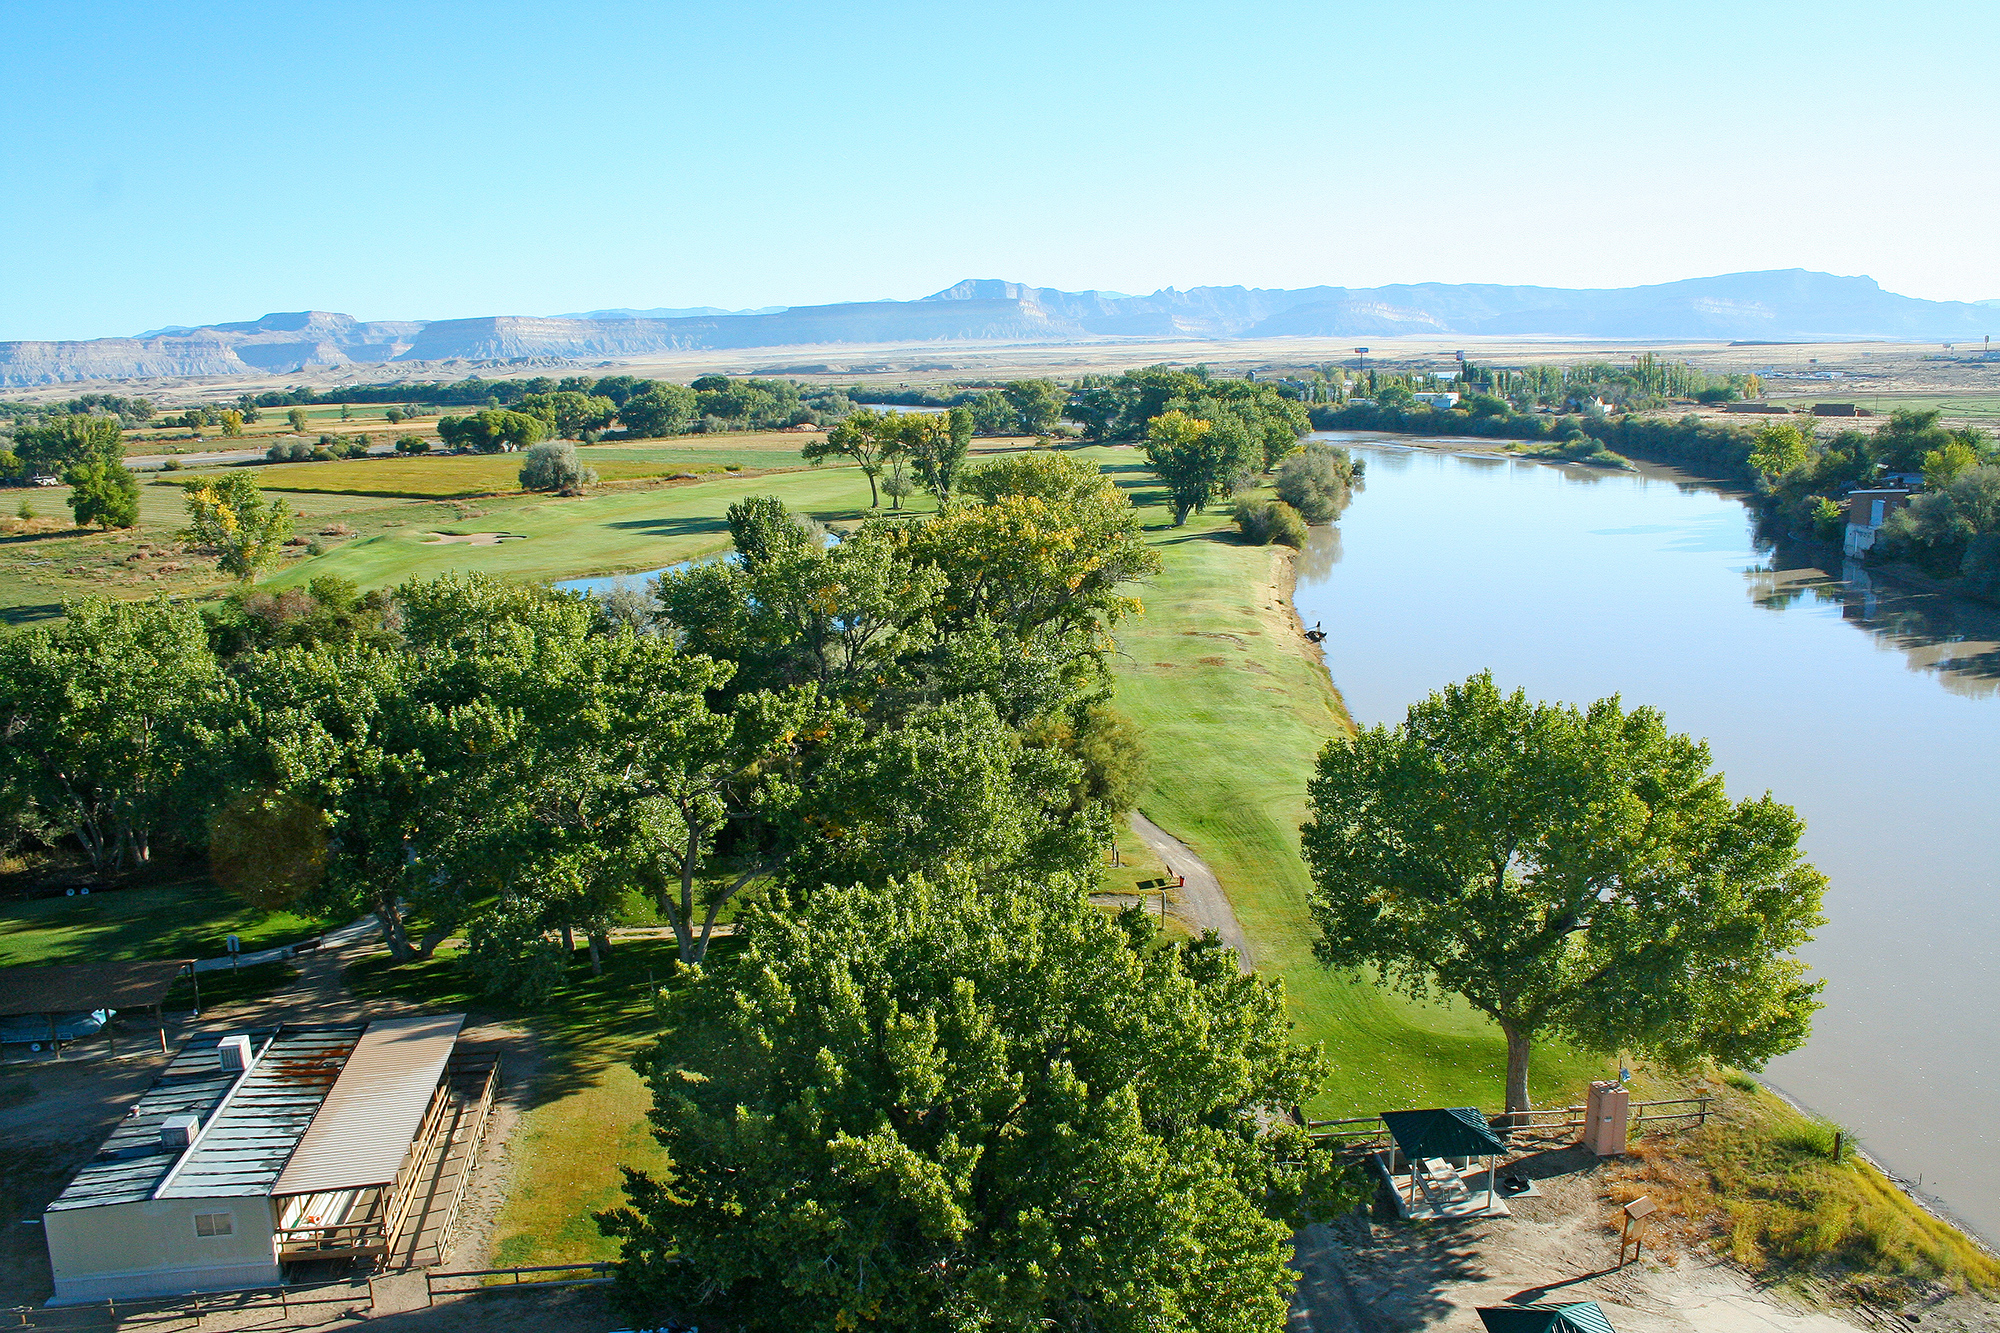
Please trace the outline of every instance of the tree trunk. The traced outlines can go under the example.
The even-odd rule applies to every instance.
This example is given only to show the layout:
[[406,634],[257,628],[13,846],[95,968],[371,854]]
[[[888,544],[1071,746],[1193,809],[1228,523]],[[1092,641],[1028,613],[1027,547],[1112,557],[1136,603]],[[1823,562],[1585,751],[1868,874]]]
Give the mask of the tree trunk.
[[399,963],[409,961],[416,955],[409,943],[406,929],[397,904],[392,896],[376,901],[373,912],[383,929],[384,939],[393,960]]
[[591,970],[593,977],[602,977],[602,967],[600,951],[600,936],[595,932],[587,932],[587,943]]
[[573,956],[575,949],[573,931],[572,926],[566,921],[561,927],[564,950],[566,961]]
[[879,507],[879,494],[877,488],[877,476],[872,470],[867,473],[871,489],[871,508]]
[[1532,1109],[1528,1084],[1532,1033],[1503,1020],[1501,1025],[1507,1040],[1508,1054],[1506,1081],[1506,1109],[1510,1126],[1521,1126],[1529,1123],[1525,1113]]

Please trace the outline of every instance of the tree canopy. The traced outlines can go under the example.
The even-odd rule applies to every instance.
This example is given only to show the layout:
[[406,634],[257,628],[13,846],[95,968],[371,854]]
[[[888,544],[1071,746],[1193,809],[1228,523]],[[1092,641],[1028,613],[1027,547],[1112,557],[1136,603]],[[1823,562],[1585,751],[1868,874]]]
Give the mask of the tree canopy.
[[1312,1096],[1324,1071],[1318,1053],[1291,1043],[1280,983],[1244,973],[1213,938],[1161,948],[1139,912],[1113,922],[1088,904],[1084,882],[949,877],[820,890],[787,909],[751,907],[742,918],[747,950],[724,971],[701,971],[669,1001],[664,1038],[639,1062],[653,1092],[653,1131],[672,1157],[671,1176],[626,1170],[628,1204],[599,1216],[607,1233],[624,1238],[614,1298],[642,1325],[669,1314],[750,1329],[881,1327],[912,1331],[1061,1326],[1121,1330],[1265,1330],[1284,1321],[1291,1231],[1308,1204],[1336,1208],[1353,1196],[1285,1112]]
[[1384,981],[1414,995],[1454,993],[1499,1024],[1508,1039],[1507,1108],[1527,1110],[1530,1046],[1537,1035],[1679,1062],[1709,1057],[1753,1068],[1805,1041],[1819,988],[1794,955],[1819,924],[1825,879],[1799,856],[1799,817],[1769,796],[1729,802],[1705,744],[1667,732],[1659,713],[1605,698],[1584,709],[1530,703],[1522,691],[1503,696],[1484,673],[1413,704],[1404,722],[1329,741],[1312,782],[1302,848],[1316,887],[1310,906],[1320,930],[1316,953],[1331,968],[1377,968]]
[[247,581],[277,558],[292,530],[291,513],[283,501],[266,498],[251,477],[240,471],[183,482],[189,524],[188,541],[216,552],[221,571]]

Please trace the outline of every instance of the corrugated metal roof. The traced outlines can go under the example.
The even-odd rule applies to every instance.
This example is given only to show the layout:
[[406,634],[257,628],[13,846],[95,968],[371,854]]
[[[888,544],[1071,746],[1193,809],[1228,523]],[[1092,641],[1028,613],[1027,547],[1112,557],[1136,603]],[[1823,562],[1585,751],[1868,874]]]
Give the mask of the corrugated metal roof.
[[[61,1194],[48,1206],[52,1212],[148,1200],[185,1151],[167,1147],[160,1142],[160,1124],[171,1115],[193,1114],[205,1124],[241,1075],[220,1068],[216,1054],[223,1033],[192,1036],[106,1139],[93,1159],[79,1170]],[[270,1042],[273,1029],[251,1030],[253,1051],[262,1051]]]
[[340,1073],[323,1107],[270,1193],[288,1195],[393,1183],[441,1078],[465,1018],[463,1014],[381,1020],[370,1024]]
[[202,1133],[154,1196],[160,1198],[202,1198],[267,1195],[310,1126],[363,1033],[360,1026],[281,1029],[205,1127]]

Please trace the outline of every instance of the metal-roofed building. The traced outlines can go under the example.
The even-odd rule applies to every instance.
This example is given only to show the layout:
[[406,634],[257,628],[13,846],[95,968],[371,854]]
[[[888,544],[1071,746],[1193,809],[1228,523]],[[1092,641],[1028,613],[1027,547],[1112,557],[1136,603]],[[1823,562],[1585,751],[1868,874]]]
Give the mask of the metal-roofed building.
[[388,1260],[406,1234],[437,1236],[446,1219],[428,1218],[447,1159],[460,1161],[448,1204],[454,1210],[464,1162],[482,1129],[498,1073],[497,1057],[455,1049],[463,1014],[383,1020],[347,1026],[293,1027],[191,1039],[43,1215],[58,1303],[272,1285],[289,1262],[330,1259]]

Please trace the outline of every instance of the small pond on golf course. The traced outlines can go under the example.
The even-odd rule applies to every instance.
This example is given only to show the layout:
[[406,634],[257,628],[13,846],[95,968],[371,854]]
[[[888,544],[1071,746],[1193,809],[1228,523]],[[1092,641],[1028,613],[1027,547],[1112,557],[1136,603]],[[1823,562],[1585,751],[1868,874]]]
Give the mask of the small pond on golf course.
[[1768,1082],[1858,1133],[1872,1153],[1990,1238],[2000,1238],[2000,609],[1896,586],[1853,565],[1824,571],[1757,541],[1749,509],[1713,484],[1658,466],[1620,472],[1410,447],[1387,438],[1339,433],[1319,437],[1351,446],[1367,464],[1366,485],[1336,528],[1316,528],[1301,559],[1296,604],[1305,625],[1323,624],[1326,663],[1358,724],[1393,723],[1429,691],[1490,667],[1500,688],[1578,704],[1611,694],[1660,708],[1670,728],[1707,738],[1733,798],[1770,792],[1804,816],[1807,854],[1830,879],[1826,924],[1804,957],[1828,983],[1810,1043],[1766,1070]]

